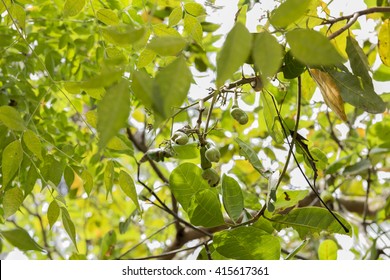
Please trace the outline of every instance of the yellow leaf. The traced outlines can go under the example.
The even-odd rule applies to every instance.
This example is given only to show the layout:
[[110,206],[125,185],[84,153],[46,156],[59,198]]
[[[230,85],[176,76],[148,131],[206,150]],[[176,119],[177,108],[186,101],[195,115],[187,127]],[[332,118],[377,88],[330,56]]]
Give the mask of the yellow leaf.
[[341,97],[339,88],[338,88],[333,79],[328,73],[315,69],[309,69],[311,75],[319,87],[325,102],[330,109],[341,119],[346,122],[347,121],[347,117],[345,113],[344,106],[344,102]]
[[390,20],[388,19],[383,22],[378,35],[378,49],[380,57],[384,65],[390,66]]

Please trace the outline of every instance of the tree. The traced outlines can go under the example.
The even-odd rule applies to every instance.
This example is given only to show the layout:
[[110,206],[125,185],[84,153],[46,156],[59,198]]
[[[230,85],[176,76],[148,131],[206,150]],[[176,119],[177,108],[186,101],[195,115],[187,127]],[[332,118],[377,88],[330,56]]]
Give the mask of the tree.
[[[212,0],[203,4],[193,1],[124,1],[118,0],[96,1],[23,1],[0,0],[1,57],[0,72],[1,241],[2,252],[6,253],[17,247],[32,259],[98,259],[187,258],[190,253],[197,259],[336,259],[341,235],[351,236],[357,245],[352,251],[356,259],[388,258],[390,202],[388,184],[390,119],[387,109],[389,94],[375,91],[378,82],[390,81],[389,5],[387,1],[366,1],[367,9],[336,17],[331,17],[331,6],[320,0],[289,0],[277,2],[272,10],[266,10],[256,1],[239,1],[235,18],[225,19],[233,24],[226,36],[218,33],[219,26],[210,20],[219,8]],[[359,29],[358,19],[374,22],[376,42],[354,36]],[[258,5],[263,14],[257,15],[257,26],[248,26],[247,15]],[[212,88],[202,87],[200,78],[206,76],[212,84]],[[323,101],[313,97],[316,92],[322,94]],[[203,92],[196,93],[195,82]]]

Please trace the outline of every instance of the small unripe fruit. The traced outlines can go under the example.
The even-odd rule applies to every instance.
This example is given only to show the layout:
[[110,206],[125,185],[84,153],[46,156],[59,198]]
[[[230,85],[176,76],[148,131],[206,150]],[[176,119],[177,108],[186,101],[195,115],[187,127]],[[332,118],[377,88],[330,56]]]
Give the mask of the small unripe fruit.
[[207,149],[205,153],[205,157],[211,162],[218,162],[220,159],[221,155],[217,147],[211,147]]
[[205,157],[206,148],[207,147],[204,146],[200,147],[200,153],[201,163],[201,167],[204,171],[205,170],[212,167],[212,163]]
[[203,179],[205,179],[211,187],[213,187],[217,186],[220,180],[220,177],[218,173],[212,168],[207,168],[209,169],[203,170],[202,175]]
[[244,111],[237,106],[232,106],[231,110],[230,111],[231,116],[242,125],[243,125],[247,124],[249,119],[248,116],[245,111]]
[[334,202],[334,198],[331,192],[324,190],[326,191],[321,192],[320,196],[322,200],[326,203],[332,203]]
[[176,132],[175,132],[171,139],[173,141],[177,144],[180,145],[184,145],[188,143],[189,139],[188,134],[187,136],[184,132],[178,131]]

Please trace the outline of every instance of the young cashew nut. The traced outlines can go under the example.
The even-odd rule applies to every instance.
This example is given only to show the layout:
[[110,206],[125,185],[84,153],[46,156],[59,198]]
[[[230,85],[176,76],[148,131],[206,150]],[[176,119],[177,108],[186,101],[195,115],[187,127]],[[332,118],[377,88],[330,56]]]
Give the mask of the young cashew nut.
[[208,148],[205,153],[205,157],[211,162],[217,162],[219,161],[221,156],[220,152],[218,148],[211,146],[213,147]]
[[230,111],[231,116],[242,125],[244,125],[248,123],[248,116],[245,111],[244,111],[237,106],[238,105],[233,105]]
[[188,143],[189,139],[188,134],[187,136],[184,132],[178,131],[177,130],[171,138],[171,140],[175,142],[176,144],[180,145],[184,145]]
[[220,177],[218,173],[212,168],[207,168],[209,169],[203,170],[202,175],[203,179],[205,179],[211,187],[216,187],[218,184],[220,180]]

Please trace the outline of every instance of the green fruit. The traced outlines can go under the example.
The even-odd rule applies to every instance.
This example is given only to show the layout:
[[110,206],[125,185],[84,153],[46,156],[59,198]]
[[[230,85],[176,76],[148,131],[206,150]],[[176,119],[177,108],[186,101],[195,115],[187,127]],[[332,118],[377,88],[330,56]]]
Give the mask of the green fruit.
[[204,146],[203,145],[200,149],[201,166],[202,169],[205,170],[212,167],[212,163],[205,157],[206,147]]
[[218,173],[212,168],[207,168],[209,169],[203,170],[202,175],[203,179],[205,179],[211,187],[213,187],[217,186],[220,180],[220,177]]
[[176,144],[180,145],[184,145],[188,143],[189,139],[188,135],[187,135],[183,132],[179,131],[176,131],[172,137],[171,140],[175,142]]
[[243,125],[247,124],[249,119],[248,120],[248,115],[241,109],[237,106],[232,106],[231,110],[230,111],[231,116],[242,125]]
[[326,191],[321,192],[320,196],[322,200],[326,203],[332,203],[334,202],[334,198],[331,192],[324,190]]
[[216,147],[211,147],[206,150],[205,155],[206,159],[207,159],[211,162],[218,162],[220,159],[221,155],[219,151]]

